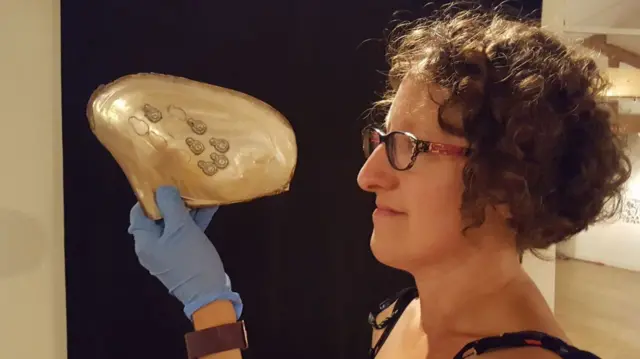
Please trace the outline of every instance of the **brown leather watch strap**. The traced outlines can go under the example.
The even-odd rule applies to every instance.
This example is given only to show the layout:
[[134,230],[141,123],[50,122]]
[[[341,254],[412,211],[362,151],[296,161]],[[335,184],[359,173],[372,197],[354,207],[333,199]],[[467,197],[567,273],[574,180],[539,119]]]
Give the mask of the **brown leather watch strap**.
[[237,349],[243,350],[248,348],[248,344],[244,321],[239,321],[234,323],[219,326],[188,333],[185,335],[188,357],[190,359],[198,359],[205,356],[230,350]]

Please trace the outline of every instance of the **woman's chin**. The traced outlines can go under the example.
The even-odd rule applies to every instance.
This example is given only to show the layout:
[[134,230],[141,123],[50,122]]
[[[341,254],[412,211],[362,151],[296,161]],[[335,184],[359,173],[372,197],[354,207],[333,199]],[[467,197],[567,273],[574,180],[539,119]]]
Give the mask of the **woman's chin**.
[[397,269],[406,270],[405,266],[411,261],[406,250],[405,246],[401,245],[399,240],[402,236],[397,236],[389,237],[375,231],[371,235],[370,246],[372,253],[376,260],[385,265]]
[[428,238],[421,238],[418,240],[412,240],[408,234],[395,232],[389,233],[374,229],[370,241],[370,247],[373,255],[379,262],[389,267],[412,273],[422,270],[426,266],[432,265],[438,263],[445,258],[449,258],[457,251],[461,250],[460,246],[457,246],[455,241],[448,241],[430,242]]

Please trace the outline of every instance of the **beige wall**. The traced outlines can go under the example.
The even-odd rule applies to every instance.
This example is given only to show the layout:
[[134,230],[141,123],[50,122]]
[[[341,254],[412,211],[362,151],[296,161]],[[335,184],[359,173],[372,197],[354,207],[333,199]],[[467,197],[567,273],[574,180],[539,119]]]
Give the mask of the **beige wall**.
[[1,0],[0,6],[0,100],[2,117],[0,126],[0,358],[57,359],[66,358],[66,339],[63,238],[61,116],[59,2],[50,0]]
[[639,35],[639,31],[640,27],[637,20],[640,9],[640,3],[636,0],[544,0],[551,2],[564,3],[564,8],[563,12],[565,20],[565,27],[570,30],[593,31],[608,31]]

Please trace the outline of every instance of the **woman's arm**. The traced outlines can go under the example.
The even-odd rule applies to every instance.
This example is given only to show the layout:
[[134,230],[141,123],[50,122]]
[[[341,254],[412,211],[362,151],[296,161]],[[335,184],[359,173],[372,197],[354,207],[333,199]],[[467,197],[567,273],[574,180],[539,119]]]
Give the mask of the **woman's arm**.
[[[193,321],[195,330],[200,330],[208,328],[236,322],[236,313],[234,307],[230,301],[222,300],[209,304],[195,312],[193,316]],[[242,359],[241,351],[238,348],[233,350],[211,355],[201,358],[202,359]]]
[[[229,278],[225,273],[222,261],[216,249],[204,232],[217,210],[217,206],[191,210],[187,209],[176,187],[159,187],[156,192],[156,202],[163,216],[163,221],[155,221],[147,217],[139,202],[131,210],[129,232],[134,237],[136,253],[140,263],[163,283],[170,293],[183,303],[185,315],[194,322],[196,331],[235,323],[242,313],[242,301],[238,293],[233,292]],[[219,353],[206,358],[241,359],[239,349],[225,353]],[[201,333],[190,335],[190,338],[202,338]],[[210,348],[197,348],[209,352]]]

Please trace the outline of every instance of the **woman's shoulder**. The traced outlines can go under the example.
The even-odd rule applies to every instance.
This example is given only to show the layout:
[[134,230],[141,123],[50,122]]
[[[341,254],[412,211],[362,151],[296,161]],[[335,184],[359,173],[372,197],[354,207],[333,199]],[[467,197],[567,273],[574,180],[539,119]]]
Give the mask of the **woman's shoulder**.
[[469,343],[461,349],[453,359],[460,359],[469,357],[482,355],[488,359],[510,359],[514,357],[525,359],[556,359],[561,358],[570,359],[599,359],[599,357],[589,352],[577,348],[566,342],[562,339],[542,332],[530,331],[505,333],[501,335],[484,337]]
[[[572,346],[562,339],[544,332],[528,331],[508,332],[501,335],[484,337],[470,342],[460,350],[455,358],[465,358],[472,354],[483,354],[489,359],[512,359],[514,355],[522,359],[556,359],[560,358],[593,359],[599,359],[594,354],[580,350]],[[369,321],[373,328],[373,339],[371,353],[371,357],[375,357],[377,353],[389,337],[392,331],[400,336],[408,335],[413,332],[412,328],[419,328],[421,316],[417,288],[410,287],[402,290],[382,302],[369,316]]]
[[496,351],[482,355],[484,359],[512,359],[516,358],[521,359],[556,359],[563,358],[552,352],[545,350],[541,348],[535,348],[529,347],[527,348],[519,348],[508,350]]

